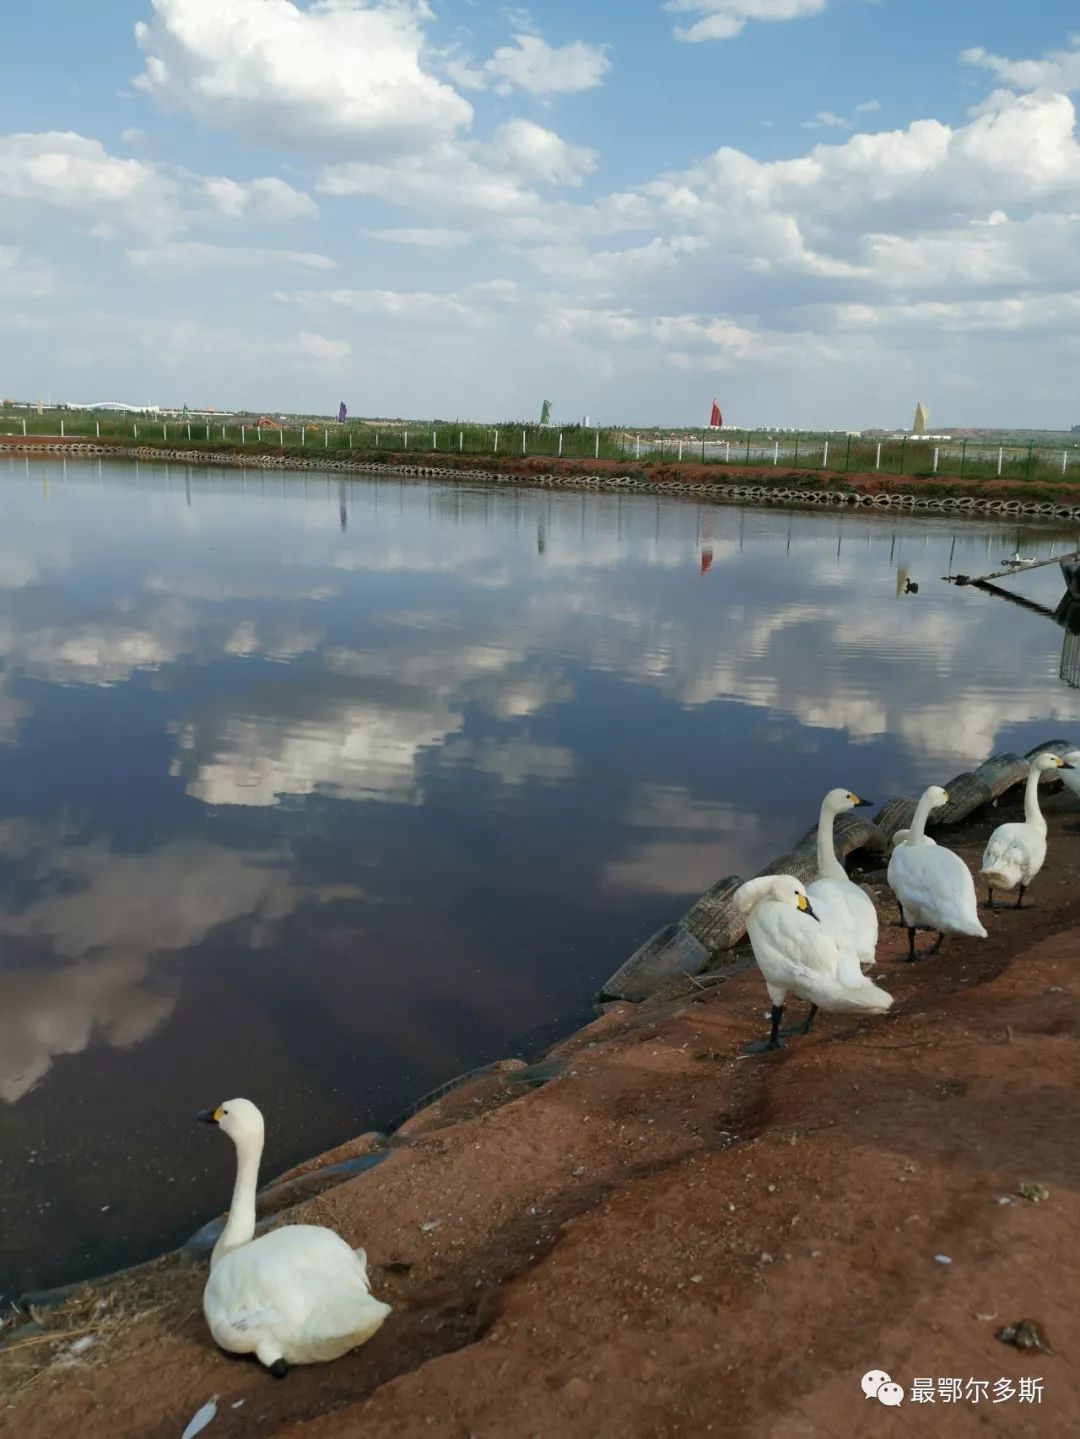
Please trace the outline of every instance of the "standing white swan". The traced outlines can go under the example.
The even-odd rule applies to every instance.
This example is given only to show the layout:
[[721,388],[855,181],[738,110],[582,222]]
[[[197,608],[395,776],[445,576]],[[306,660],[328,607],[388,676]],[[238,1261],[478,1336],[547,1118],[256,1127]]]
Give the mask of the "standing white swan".
[[331,1229],[309,1225],[286,1225],[254,1239],[256,1184],[264,1137],[263,1117],[257,1107],[247,1099],[233,1099],[197,1117],[217,1125],[232,1139],[237,1151],[237,1174],[228,1219],[211,1255],[211,1273],[204,1292],[203,1308],[212,1336],[221,1348],[236,1354],[253,1354],[276,1377],[283,1377],[288,1366],[333,1360],[370,1339],[390,1312],[390,1306],[372,1297],[368,1283],[365,1251],[352,1248]]
[[874,903],[862,888],[853,882],[836,856],[833,829],[835,816],[872,803],[840,788],[828,791],[822,802],[817,833],[817,865],[819,877],[805,889],[819,920],[842,949],[850,943],[861,968],[869,968],[874,962],[878,937],[878,920]]
[[831,1012],[883,1013],[892,1005],[892,997],[861,975],[856,964],[856,983],[845,982],[841,974],[842,961],[839,949],[818,921],[803,885],[792,876],[766,876],[746,882],[735,893],[734,902],[747,921],[747,927],[755,959],[763,975],[772,1006],[770,1038],[743,1047],[748,1054],[782,1048],[780,1025],[786,995],[791,994],[811,1004],[809,1015],[796,1032],[808,1033],[818,1008]]
[[928,953],[936,953],[947,933],[986,938],[986,931],[979,920],[973,878],[966,864],[952,851],[929,840],[923,832],[930,812],[949,802],[947,792],[939,786],[930,786],[919,799],[911,826],[902,842],[895,844],[888,867],[888,881],[900,905],[902,922],[908,929],[909,962],[919,958],[915,951],[915,931],[920,928],[938,931],[938,939]]
[[1002,824],[991,835],[983,855],[981,873],[988,887],[988,907],[994,909],[994,889],[1008,891],[1018,887],[1019,892],[1014,908],[1021,909],[1025,890],[1040,870],[1045,860],[1047,847],[1047,825],[1039,806],[1038,787],[1041,776],[1051,770],[1072,769],[1072,764],[1051,753],[1041,753],[1030,763],[1025,792],[1025,821]]
[[1067,788],[1080,797],[1080,750],[1071,750],[1064,753],[1063,757],[1070,772],[1060,776]]

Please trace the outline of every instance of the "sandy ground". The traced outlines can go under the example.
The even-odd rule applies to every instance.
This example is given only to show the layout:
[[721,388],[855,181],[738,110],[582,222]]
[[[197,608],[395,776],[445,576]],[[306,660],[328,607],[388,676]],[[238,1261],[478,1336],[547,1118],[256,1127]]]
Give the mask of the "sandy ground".
[[[1080,808],[1069,796],[1052,798],[1050,857],[1027,910],[987,916],[988,941],[949,940],[937,957],[906,965],[901,931],[884,927],[879,972],[897,1004],[879,1021],[822,1016],[819,1031],[773,1056],[740,1058],[740,1043],[764,1032],[765,990],[755,970],[652,1007],[619,1006],[559,1048],[570,1060],[564,1076],[523,1095],[498,1077],[458,1091],[411,1122],[386,1163],[307,1202],[294,1217],[330,1224],[369,1252],[374,1288],[395,1310],[372,1343],[334,1364],[294,1370],[282,1381],[215,1351],[199,1311],[205,1269],[170,1259],[146,1276],[80,1294],[0,1352],[0,1432],[35,1439],[62,1435],[175,1436],[211,1395],[220,1405],[207,1439],[275,1435],[288,1439],[430,1435],[466,1439],[716,1435],[802,1439],[812,1436],[1080,1434],[1080,1051],[1078,1047]],[[886,1408],[861,1393],[860,1376],[882,1368],[910,1392],[915,1379],[987,1381],[986,1398]],[[1033,1319],[1053,1352],[1020,1351],[994,1338],[998,1329]],[[1012,811],[972,826],[955,845],[975,864],[990,827]],[[1041,1381],[1041,1403],[1019,1401],[1019,1380]],[[993,1403],[994,1383],[1007,1378],[1017,1396]],[[223,1154],[223,1193],[232,1180]]]

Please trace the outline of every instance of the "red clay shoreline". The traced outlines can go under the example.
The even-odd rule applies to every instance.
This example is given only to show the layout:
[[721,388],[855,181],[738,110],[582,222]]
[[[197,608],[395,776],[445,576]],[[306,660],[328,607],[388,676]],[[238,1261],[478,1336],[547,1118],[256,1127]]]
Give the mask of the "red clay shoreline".
[[[1073,797],[1049,797],[1050,854],[1027,911],[986,914],[987,941],[949,941],[937,959],[910,966],[883,887],[878,974],[897,1002],[886,1020],[828,1017],[810,1037],[765,1060],[741,1058],[740,1043],[763,1028],[764,989],[754,968],[700,991],[692,982],[638,1006],[620,1004],[554,1048],[563,1073],[525,1094],[511,1084],[517,1064],[453,1091],[403,1124],[382,1164],[301,1201],[289,1219],[328,1224],[370,1252],[373,1289],[394,1309],[370,1344],[334,1364],[295,1370],[279,1385],[253,1365],[226,1361],[212,1346],[199,1308],[206,1267],[171,1256],[104,1286],[87,1286],[0,1352],[0,1432],[36,1439],[71,1433],[174,1437],[211,1394],[219,1397],[214,1439],[273,1434],[289,1439],[394,1438],[428,1433],[450,1439],[591,1439],[608,1434],[792,1439],[892,1435],[902,1423],[955,1439],[968,1435],[1080,1435],[1080,1371],[1069,1361],[1080,1345],[1080,973],[1078,969],[1080,832]],[[898,1415],[864,1399],[858,1378],[882,1367],[909,1390],[916,1376],[1042,1382],[1040,1403],[943,1403]],[[974,865],[992,826],[1018,813],[1015,798],[952,834],[948,843]],[[1053,1352],[1018,1352],[994,1336],[1020,1319],[1034,1319]],[[318,1169],[381,1142],[363,1135],[291,1173],[318,1188]],[[70,1343],[89,1335],[95,1343],[76,1357]]]
[[[665,485],[696,488],[725,484],[863,496],[913,495],[931,497],[1053,502],[1062,506],[1080,505],[1080,483],[1021,482],[997,478],[972,480],[946,475],[893,475],[881,473],[713,463],[502,456],[456,455],[443,452],[346,451],[326,450],[324,460],[329,467],[364,472],[371,464],[405,470],[415,467],[436,469],[450,477],[461,471],[516,477],[526,480],[631,477],[662,489]],[[277,450],[268,444],[260,449],[220,443],[151,444],[143,441],[91,440],[81,437],[0,435],[0,450],[30,455],[63,452],[166,462],[182,457],[196,463],[231,463],[253,467],[301,469],[321,468],[318,447]]]

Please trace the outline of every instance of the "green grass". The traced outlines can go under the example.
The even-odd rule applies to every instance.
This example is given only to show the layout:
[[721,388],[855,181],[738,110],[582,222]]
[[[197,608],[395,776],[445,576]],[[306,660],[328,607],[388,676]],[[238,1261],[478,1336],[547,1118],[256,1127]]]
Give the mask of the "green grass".
[[471,456],[486,459],[610,460],[636,466],[692,464],[773,468],[790,483],[793,470],[808,485],[821,473],[827,444],[828,471],[912,478],[927,481],[957,478],[974,482],[999,479],[1028,484],[1062,484],[1062,454],[1069,456],[1063,479],[1080,481],[1080,441],[1068,435],[1055,445],[952,442],[878,441],[821,432],[790,434],[739,431],[703,432],[623,428],[542,427],[516,422],[482,426],[443,421],[353,421],[297,420],[282,431],[258,427],[245,418],[173,420],[77,411],[0,409],[0,433],[74,436],[113,442],[222,446],[318,453],[350,451],[360,457],[375,459],[382,454]]

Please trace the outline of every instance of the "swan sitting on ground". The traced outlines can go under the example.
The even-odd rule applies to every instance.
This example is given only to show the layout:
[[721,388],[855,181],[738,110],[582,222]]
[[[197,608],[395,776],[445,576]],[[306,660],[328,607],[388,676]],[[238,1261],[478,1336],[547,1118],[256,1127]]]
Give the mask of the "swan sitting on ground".
[[983,856],[981,872],[988,888],[988,908],[994,908],[994,890],[1020,889],[1014,908],[1021,909],[1025,890],[1040,870],[1045,860],[1047,847],[1047,825],[1039,807],[1038,786],[1041,775],[1053,770],[1072,770],[1072,764],[1051,753],[1040,754],[1030,763],[1025,792],[1025,821],[1002,824],[991,835]]
[[793,1032],[808,1033],[818,1008],[831,1012],[885,1013],[891,1005],[893,998],[862,975],[855,962],[853,975],[842,976],[843,961],[840,950],[821,925],[801,883],[792,876],[766,876],[746,882],[735,892],[734,903],[745,917],[755,959],[764,977],[772,1006],[770,1038],[744,1047],[746,1053],[781,1049],[780,1023],[785,999],[790,993],[812,1005],[805,1023]]
[[947,792],[939,786],[930,786],[919,800],[912,823],[903,840],[895,844],[888,867],[888,882],[899,902],[902,922],[908,929],[909,961],[919,958],[915,951],[915,933],[917,929],[937,930],[938,938],[928,953],[936,953],[946,933],[985,938],[987,933],[979,920],[973,878],[965,862],[950,850],[927,839],[924,829],[929,813],[948,802]]
[[863,889],[852,881],[836,856],[832,825],[836,815],[872,803],[838,787],[828,792],[822,802],[817,833],[817,865],[819,878],[808,886],[806,892],[821,923],[842,949],[847,944],[851,944],[861,968],[869,968],[874,962],[878,936],[878,920],[874,903]]
[[254,1239],[256,1184],[264,1136],[263,1118],[256,1105],[245,1099],[234,1099],[199,1115],[199,1119],[216,1124],[232,1139],[237,1151],[237,1173],[228,1220],[212,1252],[210,1276],[204,1292],[203,1308],[212,1336],[222,1349],[237,1354],[253,1354],[278,1378],[285,1376],[287,1366],[334,1360],[372,1337],[391,1310],[370,1293],[364,1249],[353,1249],[333,1231],[315,1225],[286,1225]]

